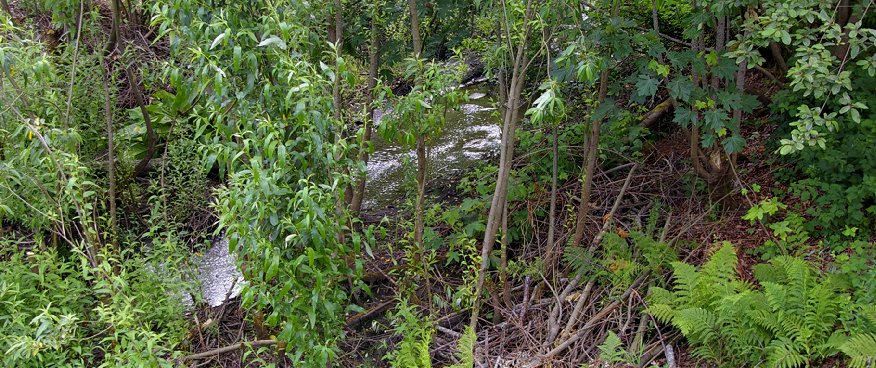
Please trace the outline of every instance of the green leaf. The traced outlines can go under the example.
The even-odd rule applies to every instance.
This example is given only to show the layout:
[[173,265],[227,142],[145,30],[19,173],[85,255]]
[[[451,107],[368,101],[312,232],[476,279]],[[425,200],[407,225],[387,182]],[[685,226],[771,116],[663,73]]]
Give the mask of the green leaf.
[[643,74],[639,76],[637,83],[636,82],[637,95],[643,97],[649,97],[654,95],[657,91],[659,81],[651,76]]
[[732,136],[724,139],[722,143],[726,153],[731,154],[741,152],[745,145],[745,140],[741,137],[737,135]]
[[276,36],[271,36],[261,41],[258,45],[258,47],[262,47],[274,45],[278,46],[280,49],[285,50],[287,47],[286,43],[280,38]]
[[691,124],[696,124],[698,119],[697,118],[697,114],[693,111],[686,107],[680,107],[676,108],[674,120],[672,121],[686,128]]
[[694,85],[687,76],[682,76],[669,82],[667,86],[669,90],[670,96],[680,101],[686,102],[690,99],[692,92],[694,88]]
[[726,113],[722,110],[712,109],[704,113],[704,118],[705,126],[713,130],[719,130],[725,126],[725,121],[727,117]]
[[209,49],[211,50],[215,48],[226,36],[227,34],[223,32],[216,37],[211,44],[210,48]]

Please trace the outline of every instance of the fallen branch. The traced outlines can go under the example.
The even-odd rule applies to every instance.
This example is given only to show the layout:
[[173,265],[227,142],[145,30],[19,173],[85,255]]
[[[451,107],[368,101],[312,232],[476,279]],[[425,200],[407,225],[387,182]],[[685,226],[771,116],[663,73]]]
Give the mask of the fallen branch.
[[656,106],[643,117],[640,125],[645,128],[649,128],[668,112],[674,110],[674,105],[669,97]]
[[637,162],[630,170],[624,182],[620,192],[616,198],[610,211],[606,218],[600,231],[594,238],[588,252],[592,253],[601,242],[602,239],[609,229],[610,221],[615,215],[630,184],[632,178],[639,165]]
[[392,306],[397,300],[393,298],[374,307],[367,311],[362,312],[347,318],[346,323],[346,327],[351,328],[355,327],[382,314]]
[[194,360],[201,359],[234,351],[242,348],[246,346],[257,347],[268,346],[277,344],[279,342],[273,338],[268,340],[259,340],[248,342],[241,342],[200,353],[189,355],[182,358],[184,360]]
[[618,300],[613,301],[599,312],[592,316],[578,332],[567,339],[549,352],[541,356],[534,358],[523,367],[534,368],[543,365],[544,360],[552,357],[562,352],[590,332],[590,329],[616,309],[620,307],[630,296],[634,290],[643,284],[650,274],[648,271],[633,283]]

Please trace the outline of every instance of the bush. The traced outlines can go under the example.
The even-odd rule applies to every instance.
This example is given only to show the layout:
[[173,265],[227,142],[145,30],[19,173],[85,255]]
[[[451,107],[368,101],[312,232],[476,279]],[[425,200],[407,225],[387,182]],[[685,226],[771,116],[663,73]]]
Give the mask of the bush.
[[[808,150],[801,153],[801,159],[796,166],[809,178],[791,184],[792,193],[811,204],[805,212],[811,217],[809,230],[825,235],[838,233],[846,227],[857,227],[861,229],[872,229],[876,215],[876,152],[872,149],[876,144],[876,119],[863,119],[859,125],[851,125],[832,135],[824,150]],[[871,231],[867,230],[860,235],[869,235]]]
[[[5,366],[16,367],[77,366],[82,367],[172,366],[171,358],[186,336],[187,326],[179,299],[167,296],[181,291],[177,285],[161,278],[153,271],[160,261],[167,262],[169,253],[160,252],[149,258],[128,259],[113,276],[111,261],[106,261],[96,268],[91,268],[83,255],[74,254],[66,258],[51,250],[42,250],[37,252],[14,252],[8,259],[0,264],[0,348],[5,353],[1,361]],[[3,244],[3,248],[14,247],[9,242]]]
[[698,271],[693,265],[680,262],[674,263],[675,289],[671,291],[656,287],[652,289],[648,312],[660,321],[670,323],[681,331],[691,345],[694,357],[726,367],[767,364],[772,367],[796,367],[813,365],[843,352],[852,358],[852,363],[860,362],[862,351],[869,342],[868,336],[876,331],[876,320],[870,312],[875,306],[852,303],[848,293],[841,289],[834,278],[822,274],[804,260],[790,257],[778,257],[769,263],[755,266],[754,272],[759,285],[753,285],[738,278],[736,274],[737,259],[734,247],[725,242]]

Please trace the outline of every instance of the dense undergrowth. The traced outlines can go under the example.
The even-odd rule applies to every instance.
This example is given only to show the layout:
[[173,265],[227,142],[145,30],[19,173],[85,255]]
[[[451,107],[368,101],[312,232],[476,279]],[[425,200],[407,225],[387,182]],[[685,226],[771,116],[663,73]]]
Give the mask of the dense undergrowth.
[[[876,179],[874,90],[876,30],[870,1],[456,1],[319,1],[305,2],[0,0],[0,356],[5,367],[253,366],[466,367],[749,366],[788,367],[831,366],[871,367],[876,356]],[[460,175],[451,195],[436,192],[430,160],[451,111],[464,109],[468,96],[457,85],[483,76],[492,89],[502,144],[497,156]],[[246,281],[238,302],[211,309],[201,298],[193,257],[217,237],[226,237]],[[375,138],[410,150],[404,197],[393,209],[362,208],[367,167]]]

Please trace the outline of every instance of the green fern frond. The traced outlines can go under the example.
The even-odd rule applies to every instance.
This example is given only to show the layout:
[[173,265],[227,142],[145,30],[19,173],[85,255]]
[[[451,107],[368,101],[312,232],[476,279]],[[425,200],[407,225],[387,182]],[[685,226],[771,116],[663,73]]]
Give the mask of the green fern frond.
[[799,349],[799,345],[788,339],[782,339],[778,340],[774,340],[768,348],[769,353],[767,357],[768,365],[775,368],[793,368],[802,366],[808,364],[808,359]]
[[685,304],[697,302],[689,299],[693,295],[698,284],[699,274],[694,266],[683,262],[674,262],[672,265],[674,269],[673,275],[675,279],[675,293],[679,298],[679,302]]
[[859,309],[862,316],[868,320],[873,324],[876,325],[876,305],[872,304],[866,304],[864,305],[859,305]]
[[722,356],[720,350],[715,346],[717,345],[701,345],[694,347],[691,351],[691,355],[699,360],[707,362],[719,363],[723,362]]
[[633,258],[632,251],[626,239],[622,238],[617,234],[612,232],[606,234],[603,239],[601,244],[603,253],[606,258],[614,258],[631,259]]
[[613,331],[609,331],[603,343],[598,346],[600,353],[599,357],[602,361],[610,364],[619,363],[624,361],[624,353],[623,344],[621,340]]
[[730,242],[723,242],[720,248],[712,254],[708,261],[703,266],[702,272],[705,277],[705,281],[710,284],[721,284],[736,279],[736,271],[738,260],[735,248]]
[[392,351],[386,356],[392,368],[431,368],[430,346],[434,329],[432,323],[425,318],[420,316],[416,309],[416,306],[411,305],[404,299],[398,303],[398,310],[392,318],[395,325],[395,332],[403,338],[394,351]]
[[594,258],[593,254],[585,248],[575,246],[577,247],[566,247],[564,251],[564,261],[571,266],[572,269],[575,274],[583,274],[592,269],[593,268]]
[[675,315],[675,311],[671,306],[664,304],[652,304],[646,309],[647,313],[654,317],[659,321],[665,323],[671,323]]
[[673,262],[678,261],[677,253],[674,248],[665,242],[660,242],[653,238],[645,234],[637,232],[633,232],[630,236],[634,241],[636,248],[641,251],[643,257],[648,268],[659,273]]
[[849,367],[852,368],[865,368],[876,362],[876,334],[860,334],[852,337],[844,344],[839,349],[850,358]]
[[675,298],[671,291],[665,289],[657,286],[649,288],[649,294],[647,297],[648,304],[671,304],[675,299]]
[[648,311],[658,321],[670,323],[681,331],[690,344],[692,355],[704,361],[722,366],[767,366],[783,368],[808,366],[840,353],[840,346],[859,364],[876,352],[876,338],[872,334],[849,341],[847,337],[851,331],[866,331],[871,327],[865,320],[876,319],[876,306],[854,306],[848,293],[804,260],[790,257],[778,257],[768,265],[756,266],[755,270],[760,285],[745,283],[736,274],[737,259],[734,248],[728,243],[724,243],[698,272],[694,266],[678,262],[674,263],[674,291],[657,288],[652,289]]
[[783,285],[770,282],[763,282],[762,285],[765,297],[771,310],[785,310],[788,304],[787,289]]
[[470,368],[474,367],[475,360],[474,359],[474,347],[476,340],[476,335],[471,327],[472,326],[467,326],[464,332],[458,341],[456,356],[459,361],[459,363],[450,366],[447,368]]
[[811,269],[812,267],[802,259],[785,256],[775,258],[772,262],[783,270],[787,278],[787,282],[785,285],[784,292],[785,301],[784,308],[797,311],[801,311],[803,306],[807,304],[807,292],[813,287],[814,279]]
[[699,337],[705,341],[711,340],[717,317],[713,312],[702,308],[688,308],[677,311],[673,320],[673,324],[685,335],[694,335]]
[[770,282],[778,284],[788,283],[787,277],[785,271],[771,263],[763,263],[752,266],[752,271],[755,278],[758,282]]
[[782,322],[778,316],[769,311],[763,310],[752,310],[748,312],[751,319],[757,325],[767,330],[774,335],[780,335],[784,328]]

